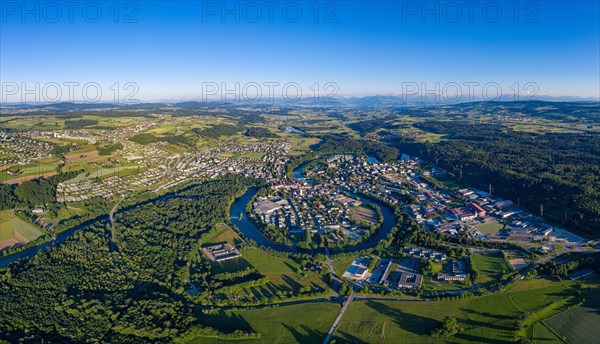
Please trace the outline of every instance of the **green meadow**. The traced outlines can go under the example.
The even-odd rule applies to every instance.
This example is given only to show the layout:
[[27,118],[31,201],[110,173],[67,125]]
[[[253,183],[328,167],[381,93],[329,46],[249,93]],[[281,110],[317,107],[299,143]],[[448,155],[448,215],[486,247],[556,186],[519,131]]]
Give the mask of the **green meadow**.
[[220,243],[225,242],[235,245],[241,242],[241,240],[238,234],[226,224],[219,224],[214,226],[214,228],[204,237],[202,239],[203,244],[207,245]]
[[292,259],[282,258],[270,255],[261,250],[253,248],[245,248],[240,251],[245,260],[260,271],[263,275],[267,276],[270,282],[266,286],[270,292],[284,291],[296,293],[299,289],[303,287],[320,288],[327,289],[328,287],[320,274],[313,272],[303,272],[300,267],[299,263]]
[[216,314],[202,315],[203,322],[225,332],[237,329],[261,333],[260,339],[236,340],[227,341],[221,339],[199,338],[189,342],[189,344],[222,343],[241,343],[245,344],[264,343],[321,343],[338,314],[340,310],[339,304],[325,303],[310,303],[305,304],[249,310],[237,310],[217,311]]
[[544,321],[545,325],[550,329],[552,334],[558,335],[559,338],[566,339],[567,343],[600,343],[600,301],[597,297],[593,299],[586,299],[582,306],[574,308],[565,312],[559,314]]
[[479,273],[478,277],[475,279],[475,283],[477,284],[490,282],[494,280],[497,280],[502,271],[510,271],[510,268],[505,263],[501,253],[495,253],[479,254],[474,254],[473,259]]
[[479,224],[475,226],[481,233],[489,235],[494,234],[501,230],[503,226],[502,224],[494,220],[493,221],[489,221],[485,223]]

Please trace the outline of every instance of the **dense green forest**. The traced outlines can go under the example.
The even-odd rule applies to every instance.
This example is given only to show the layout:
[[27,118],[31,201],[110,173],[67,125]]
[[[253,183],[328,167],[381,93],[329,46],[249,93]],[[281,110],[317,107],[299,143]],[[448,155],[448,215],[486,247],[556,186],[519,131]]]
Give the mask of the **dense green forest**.
[[99,153],[99,155],[103,156],[110,155],[116,151],[123,149],[123,145],[120,143],[117,143],[113,144],[99,145],[97,149]]
[[244,135],[251,137],[262,138],[277,138],[278,136],[269,130],[265,128],[257,127],[252,127],[248,129],[247,129]]
[[116,215],[115,246],[111,245],[110,226],[106,221],[100,221],[78,232],[63,244],[46,249],[32,259],[20,261],[0,271],[0,338],[15,342],[20,340],[38,342],[43,338],[52,342],[102,342],[125,343],[169,342],[189,336],[247,336],[242,333],[221,334],[211,328],[202,326],[202,315],[195,312],[184,289],[185,282],[188,277],[190,261],[198,255],[200,238],[211,226],[228,218],[227,210],[233,199],[245,190],[243,178],[230,178],[226,180],[212,181],[186,189],[177,193],[124,209]]
[[82,129],[88,127],[97,125],[99,122],[98,120],[88,119],[81,119],[77,120],[68,120],[64,121],[65,129],[72,130],[77,130]]
[[243,129],[235,125],[223,124],[217,124],[210,127],[211,128],[199,129],[193,129],[192,131],[201,136],[212,138],[216,139],[222,136],[230,136],[235,135]]
[[384,143],[354,139],[346,136],[338,135],[329,135],[324,137],[322,142],[316,147],[317,152],[322,155],[331,154],[347,154],[372,155],[381,161],[386,162],[397,159],[399,155],[399,150]]
[[436,121],[416,124],[419,129],[443,135],[448,139],[437,143],[419,143],[402,141],[396,145],[403,151],[422,157],[447,169],[450,177],[487,191],[491,185],[492,193],[518,202],[535,213],[540,214],[543,206],[543,216],[550,220],[590,234],[598,234],[600,230],[600,134],[573,134],[553,133],[539,134],[514,131],[502,125],[481,124],[457,121],[453,122]]
[[69,152],[73,146],[74,145],[54,145],[50,153],[53,155],[61,155]]
[[3,184],[0,185],[0,210],[10,209],[24,207],[40,206],[56,201],[56,187],[59,183],[72,178],[78,175],[81,171],[74,171],[63,173],[47,178],[38,178],[33,180],[11,185]]
[[245,190],[244,186],[239,180],[210,182],[179,193],[176,197],[165,199],[135,207],[130,210],[118,213],[115,218],[118,224],[116,230],[116,240],[120,251],[135,260],[130,263],[135,264],[140,274],[158,283],[177,289],[183,290],[184,283],[183,277],[187,271],[186,262],[190,260],[189,254],[197,254],[198,242],[201,233],[206,230],[208,226],[221,222],[227,222],[229,217],[228,210],[234,196],[241,194]]
[[374,119],[361,121],[349,124],[348,123],[348,127],[359,133],[363,136],[368,133],[376,131],[381,128],[390,129],[395,129],[399,128],[399,125],[395,125],[391,124],[383,118],[377,118],[379,119]]

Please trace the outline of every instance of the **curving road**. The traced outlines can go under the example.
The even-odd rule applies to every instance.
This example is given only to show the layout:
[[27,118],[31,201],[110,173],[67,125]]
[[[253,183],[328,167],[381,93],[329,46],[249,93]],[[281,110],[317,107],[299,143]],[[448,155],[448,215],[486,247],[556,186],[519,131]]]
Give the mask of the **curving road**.
[[115,236],[115,231],[114,214],[119,206],[120,202],[119,202],[114,205],[109,214],[110,226],[111,226],[110,231],[111,229],[111,251],[113,251],[116,249]]

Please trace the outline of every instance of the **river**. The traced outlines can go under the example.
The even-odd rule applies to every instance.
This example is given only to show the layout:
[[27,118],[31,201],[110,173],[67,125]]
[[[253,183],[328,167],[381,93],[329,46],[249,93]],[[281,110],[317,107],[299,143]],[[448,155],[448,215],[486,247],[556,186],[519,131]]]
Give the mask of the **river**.
[[6,256],[0,257],[0,268],[3,268],[16,261],[20,259],[29,259],[36,255],[39,252],[47,248],[65,241],[69,238],[78,230],[88,226],[94,223],[99,221],[108,219],[108,215],[104,215],[84,222],[66,230],[58,233],[54,238],[48,241],[43,242],[38,245],[27,248],[22,251],[17,252]]
[[[276,243],[265,236],[257,227],[253,221],[246,216],[246,206],[258,190],[253,187],[249,187],[245,193],[234,202],[230,209],[230,221],[248,238],[254,240],[258,244],[272,249],[277,251],[289,253],[301,252],[297,247],[284,245]],[[354,252],[375,247],[380,241],[385,239],[392,229],[396,224],[396,220],[392,209],[381,202],[355,195],[351,196],[356,197],[362,202],[377,205],[381,210],[383,217],[383,222],[379,229],[368,239],[356,245],[344,247],[341,252]],[[293,178],[305,178],[303,170],[308,162],[302,164],[293,171]],[[240,220],[240,214],[244,215]]]
[[[36,255],[37,253],[55,245],[62,243],[75,234],[75,232],[97,222],[104,220],[111,222],[110,216],[108,215],[102,215],[84,222],[80,224],[58,233],[53,238],[48,241],[43,242],[35,246],[30,247],[18,252],[10,254],[6,256],[0,257],[0,268],[3,268],[20,259],[29,259]],[[134,207],[152,202],[164,200],[174,196],[178,193],[187,190],[195,185],[192,185],[175,192],[168,193],[155,198],[137,204],[131,205],[120,210],[119,212],[131,210]],[[179,196],[182,197],[193,197],[191,196]]]

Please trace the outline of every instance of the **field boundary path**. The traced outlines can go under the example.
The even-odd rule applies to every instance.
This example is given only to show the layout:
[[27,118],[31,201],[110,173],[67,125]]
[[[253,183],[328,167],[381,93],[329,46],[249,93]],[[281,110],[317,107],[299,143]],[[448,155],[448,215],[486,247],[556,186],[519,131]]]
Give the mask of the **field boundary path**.
[[349,297],[342,308],[339,315],[338,316],[334,322],[325,339],[323,343],[324,344],[328,344],[332,337],[332,336],[340,322],[345,312],[350,304],[356,296],[356,292],[353,292]]

